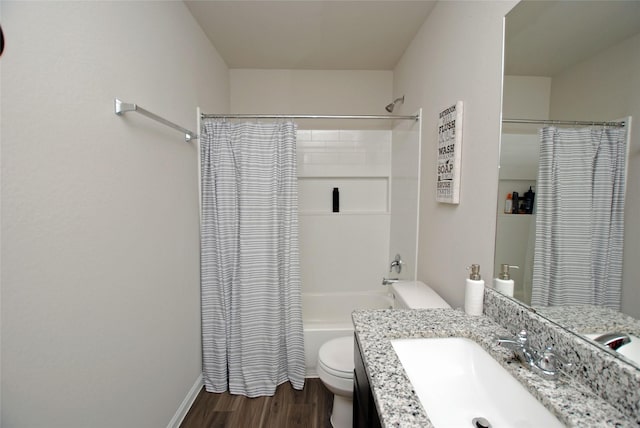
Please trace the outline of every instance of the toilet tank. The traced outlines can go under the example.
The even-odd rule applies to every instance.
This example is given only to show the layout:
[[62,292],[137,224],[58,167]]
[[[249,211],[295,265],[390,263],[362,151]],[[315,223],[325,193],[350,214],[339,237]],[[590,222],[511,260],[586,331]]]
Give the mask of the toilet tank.
[[413,309],[436,308],[450,308],[446,301],[429,286],[420,281],[399,281],[394,283],[390,286],[394,301],[394,308],[399,309]]

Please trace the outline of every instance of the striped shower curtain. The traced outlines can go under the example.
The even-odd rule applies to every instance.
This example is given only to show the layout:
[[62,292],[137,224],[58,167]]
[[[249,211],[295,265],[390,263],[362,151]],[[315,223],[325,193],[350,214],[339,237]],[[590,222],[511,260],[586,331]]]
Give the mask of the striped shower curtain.
[[548,126],[540,131],[541,141],[539,171],[537,186],[537,209],[535,255],[533,277],[532,306],[544,306],[594,304],[619,309],[621,302],[624,220],[624,200],[626,145],[626,130],[622,128],[607,128],[561,129]]
[[289,380],[295,389],[302,389],[304,384],[305,364],[301,309],[301,287],[298,240],[296,157],[296,125],[292,122],[264,123],[232,123],[222,120],[205,120],[201,140],[201,181],[202,199],[201,242],[201,280],[203,355],[203,373],[206,390],[210,392],[228,392],[251,397],[273,395],[278,385]]

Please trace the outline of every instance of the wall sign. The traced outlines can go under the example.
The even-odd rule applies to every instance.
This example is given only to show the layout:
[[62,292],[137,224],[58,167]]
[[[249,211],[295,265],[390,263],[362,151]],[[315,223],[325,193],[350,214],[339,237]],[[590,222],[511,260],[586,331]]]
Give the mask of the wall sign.
[[439,113],[438,128],[438,142],[436,200],[439,202],[458,204],[459,202],[461,167],[462,133],[463,101],[459,101],[454,105],[450,106]]

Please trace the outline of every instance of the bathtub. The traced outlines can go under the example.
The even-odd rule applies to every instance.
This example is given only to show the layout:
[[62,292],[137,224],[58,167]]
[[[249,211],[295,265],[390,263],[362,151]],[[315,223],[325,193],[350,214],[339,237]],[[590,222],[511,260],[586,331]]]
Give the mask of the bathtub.
[[306,377],[317,377],[316,367],[318,350],[322,344],[331,339],[346,336],[353,335],[353,326],[350,314],[356,309],[384,309],[393,307],[393,300],[391,296],[385,289],[381,291],[357,292],[313,293],[302,293],[303,321],[305,347]]

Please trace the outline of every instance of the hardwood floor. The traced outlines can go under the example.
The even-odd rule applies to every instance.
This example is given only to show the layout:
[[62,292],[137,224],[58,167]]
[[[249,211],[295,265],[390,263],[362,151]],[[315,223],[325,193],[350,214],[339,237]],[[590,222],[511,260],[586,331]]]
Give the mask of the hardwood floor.
[[274,396],[253,398],[225,393],[218,394],[206,392],[203,387],[181,424],[181,428],[293,428],[297,427],[310,428],[331,428],[330,418],[333,396],[326,388],[318,378],[308,378],[302,391],[294,390],[288,381],[278,387]]

